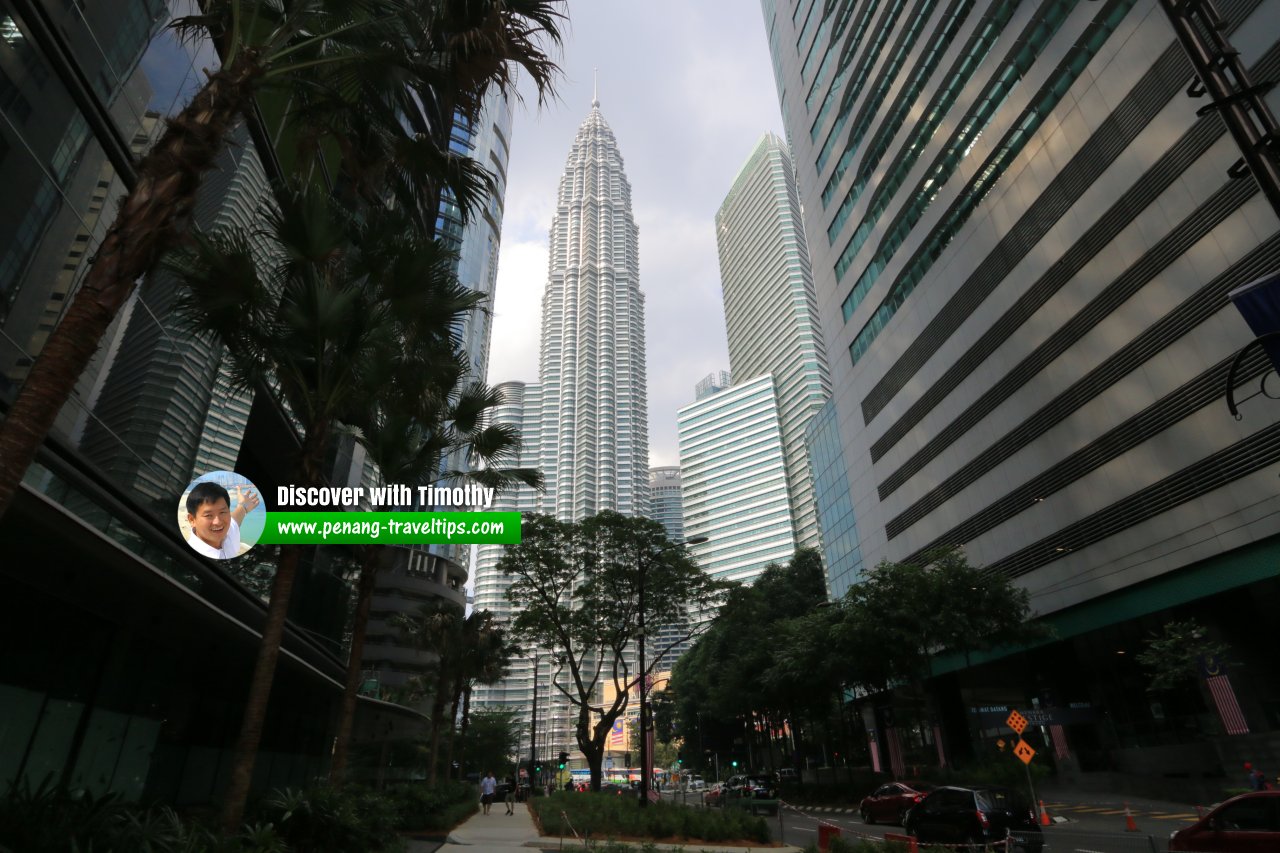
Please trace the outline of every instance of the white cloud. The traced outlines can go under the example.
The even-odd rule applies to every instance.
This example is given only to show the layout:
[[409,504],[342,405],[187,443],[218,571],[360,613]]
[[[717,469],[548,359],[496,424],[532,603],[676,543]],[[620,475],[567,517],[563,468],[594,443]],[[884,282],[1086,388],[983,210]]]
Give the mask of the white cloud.
[[561,63],[564,73],[556,102],[537,114],[535,97],[526,92],[526,108],[517,111],[509,167],[489,377],[491,383],[513,379],[536,380],[541,295],[546,282],[547,240],[560,176],[577,128],[591,107],[593,69],[599,67],[599,97],[604,117],[615,132],[632,188],[634,212],[640,228],[641,289],[645,292],[651,465],[677,462],[676,409],[692,401],[694,383],[712,371],[728,368],[713,217],[743,163],[765,131],[783,133],[760,7],[753,0],[651,1],[594,0],[567,6],[572,21]]

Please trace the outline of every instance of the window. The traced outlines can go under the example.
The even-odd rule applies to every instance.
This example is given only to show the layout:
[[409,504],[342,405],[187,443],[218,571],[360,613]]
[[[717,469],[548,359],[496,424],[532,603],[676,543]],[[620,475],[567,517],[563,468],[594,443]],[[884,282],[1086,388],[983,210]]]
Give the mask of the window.
[[1273,798],[1265,797],[1253,797],[1227,806],[1217,815],[1216,820],[1221,822],[1222,828],[1227,831],[1254,832],[1272,832],[1277,831]]

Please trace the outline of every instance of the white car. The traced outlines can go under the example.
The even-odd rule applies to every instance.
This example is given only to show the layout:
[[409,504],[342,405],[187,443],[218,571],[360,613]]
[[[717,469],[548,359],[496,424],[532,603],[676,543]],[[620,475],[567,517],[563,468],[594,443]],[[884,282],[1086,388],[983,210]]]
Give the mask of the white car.
[[699,776],[692,776],[689,781],[689,790],[694,791],[705,790],[705,783],[703,777]]

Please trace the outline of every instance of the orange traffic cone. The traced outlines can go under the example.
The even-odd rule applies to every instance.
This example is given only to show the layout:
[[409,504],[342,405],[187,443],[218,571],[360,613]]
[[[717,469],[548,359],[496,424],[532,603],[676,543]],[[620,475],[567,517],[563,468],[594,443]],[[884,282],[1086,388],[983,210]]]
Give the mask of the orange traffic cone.
[[1138,832],[1139,830],[1129,807],[1128,803],[1125,803],[1125,810],[1126,826],[1125,831],[1130,832]]
[[1043,801],[1044,800],[1039,800],[1040,814],[1040,826],[1051,826],[1051,820]]

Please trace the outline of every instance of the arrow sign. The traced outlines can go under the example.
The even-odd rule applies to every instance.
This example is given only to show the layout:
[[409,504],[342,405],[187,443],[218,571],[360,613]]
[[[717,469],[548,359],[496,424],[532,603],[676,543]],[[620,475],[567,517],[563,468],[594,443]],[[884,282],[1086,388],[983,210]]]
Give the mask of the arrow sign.
[[1029,764],[1036,752],[1032,747],[1020,738],[1014,749],[1014,754],[1025,764]]

